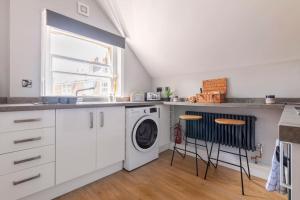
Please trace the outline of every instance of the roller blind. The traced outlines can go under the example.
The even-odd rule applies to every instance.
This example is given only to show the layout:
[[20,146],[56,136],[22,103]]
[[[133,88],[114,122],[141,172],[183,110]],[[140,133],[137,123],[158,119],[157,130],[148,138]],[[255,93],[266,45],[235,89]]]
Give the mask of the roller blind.
[[46,24],[53,27],[80,35],[96,40],[109,44],[123,48],[125,48],[125,38],[114,34],[93,26],[84,23],[74,19],[68,17],[50,10],[46,10]]

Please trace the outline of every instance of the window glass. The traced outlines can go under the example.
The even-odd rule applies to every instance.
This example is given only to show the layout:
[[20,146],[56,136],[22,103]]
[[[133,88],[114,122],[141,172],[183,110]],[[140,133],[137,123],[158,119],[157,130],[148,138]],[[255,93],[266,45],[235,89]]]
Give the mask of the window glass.
[[111,47],[108,45],[106,46],[96,42],[78,37],[70,35],[69,35],[59,32],[52,31],[50,34],[50,47],[51,45],[50,52],[51,54],[64,56],[87,61],[92,61],[107,65],[111,64]]
[[107,96],[114,93],[112,85],[113,83],[113,78],[117,77],[116,72],[116,62],[114,62],[113,57],[114,47],[110,45],[105,44],[86,38],[75,35],[52,28],[49,28],[47,36],[47,43],[45,68],[44,77],[45,82],[44,85],[44,95],[49,96]]

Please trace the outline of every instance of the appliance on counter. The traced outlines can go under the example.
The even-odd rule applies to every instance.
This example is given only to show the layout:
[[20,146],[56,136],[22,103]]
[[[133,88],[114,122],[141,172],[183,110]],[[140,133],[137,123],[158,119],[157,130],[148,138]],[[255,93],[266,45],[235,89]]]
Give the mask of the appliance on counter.
[[275,95],[266,95],[265,99],[265,103],[268,104],[275,104],[276,102]]
[[146,101],[160,101],[161,99],[161,93],[159,92],[146,92],[145,97]]
[[126,151],[124,164],[124,168],[129,171],[137,168],[159,157],[159,153],[158,136],[160,131],[159,124],[159,109],[155,106],[151,106],[149,107],[134,107],[126,109]]
[[145,94],[142,92],[134,92],[136,93],[132,93],[130,97],[130,101],[135,102],[141,102],[145,101]]

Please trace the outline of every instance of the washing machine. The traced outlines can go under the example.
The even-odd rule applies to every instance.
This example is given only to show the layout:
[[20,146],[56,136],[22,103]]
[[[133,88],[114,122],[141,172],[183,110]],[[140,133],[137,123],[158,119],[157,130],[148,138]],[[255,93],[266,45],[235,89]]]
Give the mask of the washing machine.
[[138,107],[126,108],[126,152],[124,164],[124,168],[129,171],[133,170],[141,166],[158,158],[159,156],[159,147],[158,143],[159,127],[159,109],[155,106],[151,106],[147,107]]

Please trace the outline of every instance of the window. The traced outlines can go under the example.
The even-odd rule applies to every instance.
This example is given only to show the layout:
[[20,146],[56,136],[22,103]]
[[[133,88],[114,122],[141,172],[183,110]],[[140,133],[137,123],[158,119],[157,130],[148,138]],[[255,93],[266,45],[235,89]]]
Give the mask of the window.
[[52,27],[47,27],[47,31],[45,39],[45,52],[44,67],[42,71],[43,76],[42,81],[42,95],[47,96],[98,96],[105,97],[116,93],[115,88],[117,83],[118,59],[119,48],[90,39],[85,37],[62,31]]

